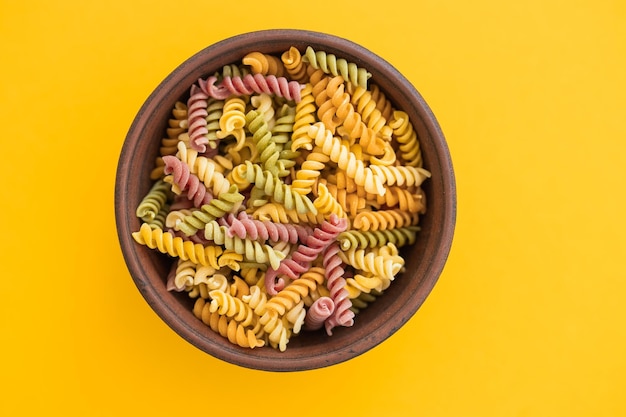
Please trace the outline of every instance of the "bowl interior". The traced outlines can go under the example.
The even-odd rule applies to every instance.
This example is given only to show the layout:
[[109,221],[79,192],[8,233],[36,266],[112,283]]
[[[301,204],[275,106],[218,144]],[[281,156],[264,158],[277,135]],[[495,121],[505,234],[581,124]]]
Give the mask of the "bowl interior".
[[[118,233],[122,251],[130,273],[140,292],[156,313],[179,335],[200,349],[220,359],[249,368],[276,371],[289,371],[319,368],[348,360],[376,346],[400,328],[418,309],[433,288],[443,268],[451,246],[456,212],[456,196],[453,170],[448,149],[439,125],[426,103],[410,82],[385,60],[351,41],[323,33],[287,29],[255,32],[236,36],[214,44],[197,53],[179,66],[157,87],[142,106],[129,130],[119,158],[115,192],[115,209]],[[240,61],[245,54],[254,51],[279,55],[293,45],[303,52],[308,46],[334,54],[367,69],[372,75],[370,82],[377,84],[396,108],[407,112],[418,135],[425,167],[433,174],[423,185],[427,200],[427,213],[420,218],[420,229],[416,244],[402,249],[406,262],[406,271],[397,277],[383,295],[356,316],[354,326],[333,329],[333,335],[328,337],[324,331],[302,333],[291,338],[286,351],[282,352],[269,347],[252,349],[240,348],[212,331],[192,314],[193,301],[187,294],[167,291],[165,281],[173,260],[134,241],[130,234],[140,228],[140,220],[134,214],[135,209],[154,181],[149,178],[174,103],[179,100],[186,102],[190,86],[200,78],[205,78],[228,64]]]

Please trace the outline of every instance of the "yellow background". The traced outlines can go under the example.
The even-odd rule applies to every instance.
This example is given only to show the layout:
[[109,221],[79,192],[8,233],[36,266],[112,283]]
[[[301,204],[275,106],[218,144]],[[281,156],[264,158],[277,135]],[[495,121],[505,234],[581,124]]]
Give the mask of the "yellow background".
[[[259,416],[315,415],[396,416],[626,416],[626,267],[625,172],[626,156],[626,3],[620,0],[441,1],[354,2],[322,0],[316,2],[254,1],[0,1],[1,204],[0,369],[0,415],[111,416],[242,415],[245,410]],[[418,313],[388,341],[349,362],[325,369],[298,373],[269,373],[239,368],[210,357],[182,340],[150,310],[131,280],[119,250],[113,211],[115,170],[122,143],[135,114],[154,87],[186,58],[216,41],[245,31],[283,27],[309,29],[345,36],[382,56],[406,75],[430,104],[449,142],[458,184],[458,224],[448,263],[436,287]]]

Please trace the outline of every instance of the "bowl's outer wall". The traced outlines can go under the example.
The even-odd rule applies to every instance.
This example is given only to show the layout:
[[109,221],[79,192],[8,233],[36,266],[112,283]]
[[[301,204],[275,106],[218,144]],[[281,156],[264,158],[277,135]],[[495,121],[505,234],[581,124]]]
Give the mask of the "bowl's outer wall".
[[[456,217],[456,186],[450,154],[442,131],[430,109],[413,85],[388,62],[353,42],[327,34],[299,30],[282,29],[247,33],[224,40],[202,50],[177,67],[150,95],[133,121],[122,149],[118,164],[115,194],[115,209],[119,240],[130,273],[141,294],[158,315],[179,335],[200,349],[222,360],[248,368],[272,371],[293,371],[319,368],[342,362],[364,353],[390,336],[412,317],[430,293],[442,271],[451,247]],[[396,108],[407,112],[418,134],[425,167],[434,175],[423,184],[429,210],[420,220],[421,230],[415,245],[402,251],[406,259],[406,272],[398,276],[382,296],[356,316],[354,327],[336,328],[330,338],[323,331],[304,333],[292,338],[285,352],[271,348],[246,349],[238,347],[215,333],[193,316],[191,309],[193,301],[186,294],[167,291],[164,284],[172,262],[156,251],[137,244],[130,234],[139,229],[140,221],[134,214],[135,209],[152,184],[149,178],[174,102],[187,99],[190,86],[198,80],[220,70],[224,65],[240,61],[245,54],[254,51],[279,54],[293,45],[303,52],[307,46],[334,54],[367,69],[372,74],[371,81],[377,84]]]

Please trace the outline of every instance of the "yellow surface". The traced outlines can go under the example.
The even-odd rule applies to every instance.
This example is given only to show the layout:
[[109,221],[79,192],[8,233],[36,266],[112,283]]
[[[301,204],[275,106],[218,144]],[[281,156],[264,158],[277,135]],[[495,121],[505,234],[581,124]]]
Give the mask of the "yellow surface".
[[[0,2],[0,86],[2,166],[0,255],[3,266],[0,305],[0,415],[118,416],[243,415],[244,410],[260,416],[316,415],[393,416],[626,416],[626,236],[626,123],[626,3],[620,0],[449,1],[344,2],[323,0],[318,2],[182,1],[5,1]],[[433,108],[449,141],[458,181],[458,223],[453,247],[443,275],[421,310],[390,340],[352,361],[326,369],[292,374],[274,374],[238,368],[207,356],[174,334],[147,306],[129,276],[119,250],[113,214],[114,179],[119,149],[136,112],[153,88],[182,61],[209,44],[237,33],[277,27],[304,28],[337,34],[364,45],[391,62],[410,79]]]

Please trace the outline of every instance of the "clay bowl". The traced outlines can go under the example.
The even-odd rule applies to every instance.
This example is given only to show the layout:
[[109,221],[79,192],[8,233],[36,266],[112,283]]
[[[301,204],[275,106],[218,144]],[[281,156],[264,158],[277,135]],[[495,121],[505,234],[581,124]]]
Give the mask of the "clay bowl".
[[[117,228],[121,249],[131,276],[143,297],[163,321],[185,340],[212,356],[239,366],[266,371],[299,371],[325,367],[343,362],[362,354],[389,338],[416,313],[435,285],[443,269],[452,243],[456,214],[455,178],[447,144],[435,117],[424,100],[412,84],[389,63],[365,48],[345,39],[322,33],[298,30],[268,30],[239,35],[213,44],[186,60],[159,84],[140,109],[129,130],[119,157],[115,193],[115,209]],[[418,134],[425,168],[433,174],[423,185],[428,204],[428,212],[420,218],[421,229],[415,244],[401,249],[406,261],[406,269],[377,300],[357,314],[353,327],[336,327],[330,337],[324,331],[302,332],[291,339],[286,350],[282,352],[269,346],[252,349],[238,347],[210,329],[192,314],[193,301],[187,294],[166,290],[166,279],[173,259],[134,241],[130,233],[140,229],[140,221],[135,214],[135,209],[152,184],[149,174],[153,167],[171,110],[177,100],[186,100],[190,86],[200,78],[206,78],[226,65],[241,60],[244,55],[252,51],[278,55],[293,45],[303,53],[307,46],[334,54],[369,70],[372,74],[371,81],[376,83],[395,107],[407,112]]]

